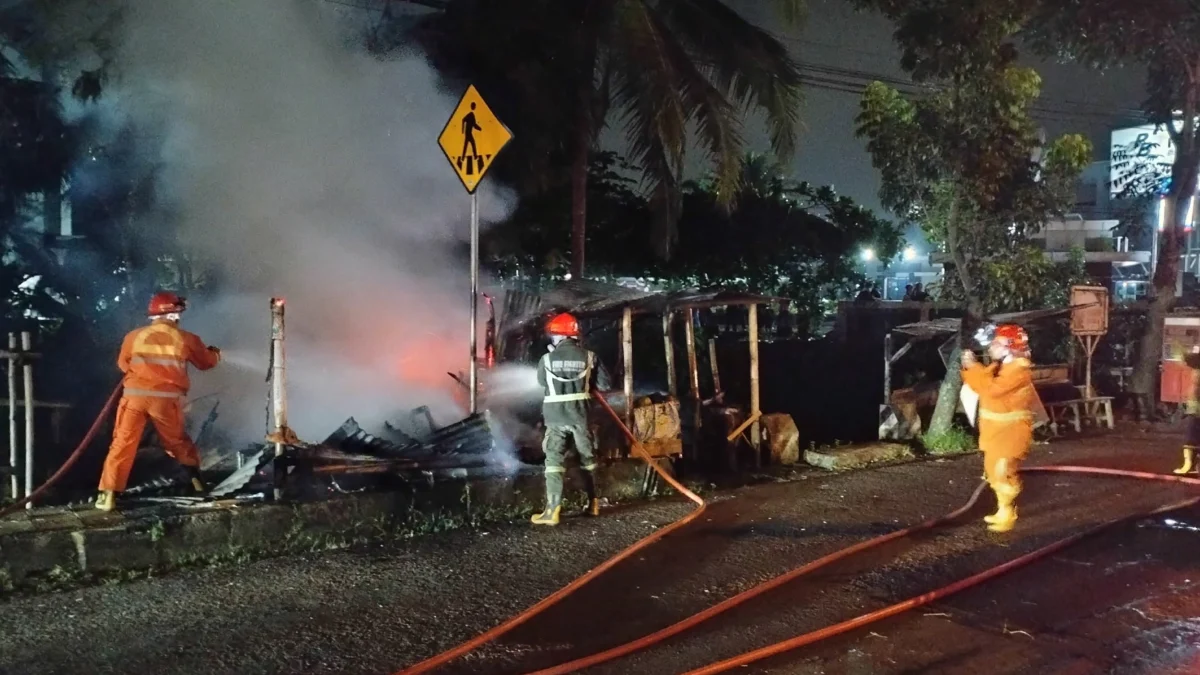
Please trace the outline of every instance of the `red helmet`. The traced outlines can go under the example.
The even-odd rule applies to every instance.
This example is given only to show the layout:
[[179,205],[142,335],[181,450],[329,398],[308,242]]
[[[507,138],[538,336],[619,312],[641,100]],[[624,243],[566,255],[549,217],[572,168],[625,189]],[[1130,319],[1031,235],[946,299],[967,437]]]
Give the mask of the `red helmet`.
[[186,299],[173,292],[159,292],[152,296],[149,302],[148,309],[148,315],[153,317],[182,312],[186,310]]
[[553,336],[578,337],[580,332],[578,323],[574,316],[568,313],[559,313],[551,318],[546,326],[546,332]]
[[1016,352],[1025,352],[1029,350],[1029,340],[1026,331],[1020,326],[1013,324],[1003,324],[996,327],[993,340],[1010,350]]

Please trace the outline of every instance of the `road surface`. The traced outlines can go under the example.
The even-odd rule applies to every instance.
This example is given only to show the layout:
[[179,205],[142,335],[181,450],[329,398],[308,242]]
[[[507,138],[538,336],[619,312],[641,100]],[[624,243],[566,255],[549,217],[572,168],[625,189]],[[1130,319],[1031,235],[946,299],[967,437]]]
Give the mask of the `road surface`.
[[[667,500],[606,511],[602,519],[571,518],[555,530],[535,530],[520,524],[435,536],[385,548],[266,560],[247,565],[185,571],[155,579],[0,601],[0,673],[28,675],[73,674],[386,674],[458,643],[524,608],[637,539],[689,511],[689,503]],[[1119,527],[1038,563],[956,596],[832,640],[740,669],[740,673],[883,675],[930,673],[1167,675],[1200,672],[1200,531],[1200,512],[1179,514]],[[556,608],[442,671],[452,673],[519,673],[555,664],[643,635],[798,565],[858,541],[950,511],[965,501],[980,479],[979,457],[901,465],[842,475],[808,473],[796,481],[764,484],[714,495],[702,521],[620,566]],[[1028,475],[1017,530],[1007,535],[988,534],[979,520],[992,506],[987,499],[959,524],[873,551],[778,590],[652,649],[587,671],[600,674],[679,673],[920,594],[1105,520],[1186,498],[1193,488],[1127,480]],[[1035,450],[1034,463],[1078,463],[1162,471],[1175,467],[1178,435],[1128,428],[1113,436],[1045,445]]]

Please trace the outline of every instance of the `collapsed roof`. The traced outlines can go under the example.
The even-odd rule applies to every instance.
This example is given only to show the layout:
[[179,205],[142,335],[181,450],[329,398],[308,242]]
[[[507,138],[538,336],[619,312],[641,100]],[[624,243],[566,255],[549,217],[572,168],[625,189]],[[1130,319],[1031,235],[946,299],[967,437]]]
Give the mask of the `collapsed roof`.
[[689,290],[657,292],[596,281],[582,280],[565,282],[542,292],[507,291],[502,321],[506,331],[523,326],[530,320],[550,311],[568,311],[580,318],[606,318],[619,316],[627,307],[634,314],[662,314],[669,311],[727,306],[743,306],[787,302],[786,298],[719,289],[705,291]]
[[[901,325],[893,328],[893,332],[898,333],[920,340],[931,339],[936,337],[953,335],[959,332],[963,319],[950,317]],[[1094,306],[1099,303],[1089,303],[1062,308],[1046,309],[992,315],[988,320],[995,323],[1010,323],[1024,326],[1042,320],[1067,315],[1075,310]]]

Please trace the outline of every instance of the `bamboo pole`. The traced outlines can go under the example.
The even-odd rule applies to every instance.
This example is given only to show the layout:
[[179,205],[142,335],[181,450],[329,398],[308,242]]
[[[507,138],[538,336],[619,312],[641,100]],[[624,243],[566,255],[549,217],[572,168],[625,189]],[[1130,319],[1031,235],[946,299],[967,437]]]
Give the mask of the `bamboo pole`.
[[686,322],[685,331],[689,373],[689,394],[692,401],[693,412],[692,419],[694,453],[699,445],[699,431],[701,424],[701,416],[700,412],[701,400],[699,387],[697,358],[694,325],[694,309],[689,307],[686,313]]
[[666,310],[662,317],[662,328],[667,371],[667,383],[668,393],[673,397],[677,397],[677,378],[672,338],[672,328],[673,312]]
[[17,417],[16,408],[16,360],[13,355],[17,348],[17,336],[13,333],[8,334],[8,352],[7,363],[9,410],[9,436],[11,480],[11,497],[15,500],[20,498],[20,479],[18,473],[19,462]]
[[714,398],[723,391],[720,382],[719,366],[717,358],[716,338],[710,338],[708,342],[708,346],[714,390]]
[[[33,375],[31,362],[26,359],[23,366],[25,413],[25,485],[24,496],[28,497],[32,494],[34,486],[34,427],[35,411],[33,395]],[[21,336],[21,347],[23,352],[27,353],[32,351],[32,337],[30,331],[22,331]],[[30,509],[34,506],[31,501],[26,503],[26,508]]]
[[621,332],[623,363],[623,392],[625,399],[626,408],[625,412],[626,424],[629,428],[633,428],[633,416],[634,412],[633,399],[633,352],[632,329],[632,310],[629,306],[623,310]]
[[756,419],[751,428],[751,444],[755,451],[756,466],[761,466],[762,462],[760,447],[760,424],[757,418],[761,416],[760,403],[758,323],[757,305],[751,304],[749,308],[748,325],[749,330],[750,368],[750,416]]

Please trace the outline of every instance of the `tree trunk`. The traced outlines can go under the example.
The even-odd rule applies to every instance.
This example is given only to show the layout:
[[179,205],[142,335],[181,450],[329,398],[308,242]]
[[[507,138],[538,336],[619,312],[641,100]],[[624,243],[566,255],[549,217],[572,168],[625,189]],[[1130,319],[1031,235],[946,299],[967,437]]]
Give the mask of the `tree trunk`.
[[962,381],[960,368],[963,339],[961,331],[956,338],[955,345],[946,363],[946,374],[941,383],[939,390],[935,408],[929,425],[928,434],[935,435],[944,433],[951,428],[959,400]]
[[582,46],[577,64],[578,72],[576,111],[576,123],[571,172],[572,209],[571,246],[572,253],[571,272],[572,279],[583,279],[585,274],[588,175],[590,166],[590,154],[599,123],[596,118],[597,93],[595,80],[597,53],[596,37],[591,31],[589,20],[593,16],[594,4],[586,1],[580,8],[582,12],[580,28],[577,34]]
[[1197,160],[1180,154],[1172,179],[1172,187],[1162,206],[1165,210],[1163,220],[1167,225],[1159,235],[1160,241],[1157,263],[1153,280],[1153,290],[1146,321],[1138,347],[1138,356],[1129,387],[1137,405],[1139,417],[1145,419],[1153,417],[1158,398],[1156,389],[1163,346],[1165,319],[1175,304],[1183,226],[1182,219],[1186,217],[1188,201],[1195,192],[1197,175]]
[[960,328],[950,355],[946,363],[947,372],[942,381],[928,433],[935,435],[944,433],[951,428],[958,405],[962,383],[960,364],[962,349],[978,322],[981,315],[981,304],[975,297],[973,281],[964,250],[961,246],[958,225],[959,202],[956,190],[952,200],[947,225],[947,243],[954,262],[954,266],[967,299],[967,311],[960,324]]
[[591,145],[591,130],[582,120],[576,132],[574,155],[572,162],[571,177],[572,204],[571,209],[571,249],[572,255],[570,272],[574,280],[584,278],[585,262],[587,195],[589,160]]

